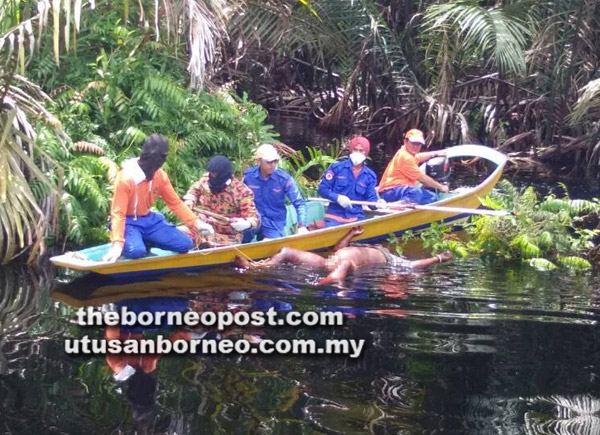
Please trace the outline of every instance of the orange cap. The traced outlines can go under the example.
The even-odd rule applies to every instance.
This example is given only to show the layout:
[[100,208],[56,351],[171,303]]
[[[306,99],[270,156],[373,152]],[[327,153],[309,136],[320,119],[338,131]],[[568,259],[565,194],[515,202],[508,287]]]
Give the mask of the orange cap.
[[413,143],[425,144],[425,140],[424,135],[422,131],[418,129],[410,129],[405,135],[405,139],[406,139]]

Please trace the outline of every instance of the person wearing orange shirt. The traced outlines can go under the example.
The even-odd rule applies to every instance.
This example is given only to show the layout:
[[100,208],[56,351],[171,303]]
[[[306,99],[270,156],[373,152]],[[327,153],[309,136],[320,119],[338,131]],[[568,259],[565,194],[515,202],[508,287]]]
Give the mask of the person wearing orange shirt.
[[448,192],[448,186],[441,184],[419,170],[419,165],[432,158],[445,155],[445,151],[420,152],[425,141],[423,132],[417,129],[411,129],[406,133],[403,146],[398,151],[388,165],[382,176],[378,189],[380,195],[386,202],[407,201],[419,204],[428,204],[438,200],[437,194],[428,189],[416,187],[418,181],[425,187],[436,189],[442,192]]
[[214,234],[212,226],[201,221],[182,201],[174,190],[167,174],[161,167],[166,160],[168,152],[168,141],[162,136],[154,133],[145,140],[140,158],[129,159],[124,162],[116,178],[110,214],[111,218],[110,249],[102,259],[107,262],[114,262],[122,255],[127,258],[134,259],[147,255],[146,242],[162,249],[183,253],[189,251],[193,245],[192,239],[167,222],[162,214],[150,210],[157,197],[162,198],[169,208],[190,228]]

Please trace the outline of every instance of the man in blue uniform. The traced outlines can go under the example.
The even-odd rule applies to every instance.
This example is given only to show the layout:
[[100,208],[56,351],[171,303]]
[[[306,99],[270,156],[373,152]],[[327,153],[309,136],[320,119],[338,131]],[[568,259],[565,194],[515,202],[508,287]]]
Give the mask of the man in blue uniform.
[[385,206],[385,201],[379,199],[376,192],[377,180],[376,174],[364,164],[366,158],[370,150],[370,142],[365,137],[357,136],[350,140],[348,146],[350,153],[349,158],[336,162],[327,169],[320,183],[318,191],[319,195],[331,201],[328,207],[325,217],[325,227],[336,226],[364,219],[364,214],[362,206],[351,204],[352,200],[380,202],[381,206]]
[[257,236],[258,240],[282,237],[286,221],[286,195],[295,208],[298,216],[298,234],[308,233],[306,226],[306,211],[305,202],[296,184],[291,175],[277,167],[280,157],[274,146],[270,144],[262,144],[256,151],[257,166],[245,170],[244,183],[253,191],[255,204],[261,218],[262,225]]

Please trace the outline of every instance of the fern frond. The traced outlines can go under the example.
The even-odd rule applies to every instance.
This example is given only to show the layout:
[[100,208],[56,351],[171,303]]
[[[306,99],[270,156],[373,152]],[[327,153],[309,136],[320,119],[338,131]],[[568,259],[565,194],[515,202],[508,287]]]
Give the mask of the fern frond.
[[146,139],[147,135],[141,130],[135,127],[131,126],[124,131],[117,132],[122,136],[122,141],[126,146],[133,145],[138,145],[142,143]]
[[561,257],[563,256],[557,258],[560,264],[570,269],[579,271],[588,270],[592,267],[590,263],[586,260],[580,257],[572,256]]
[[555,264],[548,260],[543,258],[531,258],[528,264],[534,268],[538,270],[544,271],[548,271],[556,269],[557,267]]
[[186,104],[188,95],[185,89],[171,79],[167,77],[159,75],[146,77],[144,81],[144,88],[150,93],[158,95],[164,100],[168,98],[168,104],[172,104],[176,106],[183,106]]
[[552,235],[549,231],[543,231],[540,235],[538,239],[541,246],[546,249],[550,249],[554,244],[554,239]]
[[539,210],[553,213],[557,213],[561,211],[566,211],[570,213],[575,212],[569,200],[552,198],[549,198],[541,203],[539,206]]
[[600,204],[596,201],[585,200],[579,199],[574,200],[569,200],[572,209],[576,214],[589,213],[596,212],[597,214],[600,210]]
[[510,244],[510,246],[518,251],[520,255],[526,258],[530,258],[539,257],[541,253],[540,249],[535,242],[535,240],[532,240],[530,236],[525,234],[522,234],[515,238]]
[[112,183],[115,179],[119,169],[119,166],[112,160],[107,157],[103,156],[98,159],[99,164],[102,168],[106,170],[108,180]]

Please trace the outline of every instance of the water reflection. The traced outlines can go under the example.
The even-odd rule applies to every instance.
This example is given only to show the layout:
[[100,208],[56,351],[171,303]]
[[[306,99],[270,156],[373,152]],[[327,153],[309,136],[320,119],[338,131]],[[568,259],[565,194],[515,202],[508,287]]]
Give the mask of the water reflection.
[[[528,434],[575,434],[590,435],[600,433],[600,400],[588,395],[568,397],[561,396],[537,397],[528,399],[535,411],[530,411],[525,414],[525,426]],[[544,404],[548,406],[539,406]]]
[[[145,281],[86,278],[56,287],[51,273],[9,268],[0,269],[0,426],[2,432],[82,432],[207,433],[224,432],[429,433],[442,431],[460,433],[598,433],[599,374],[598,333],[599,281],[595,275],[565,275],[472,260],[458,260],[422,273],[393,273],[384,267],[365,268],[342,286],[314,286],[322,275],[308,268],[285,265],[275,270],[243,273],[228,268],[204,273],[163,276]],[[152,331],[122,330],[78,326],[74,323],[77,307],[125,306],[152,309],[148,304],[158,304],[171,310],[307,310],[344,312],[347,319],[344,328],[231,328],[222,336],[268,338],[366,338],[369,347],[358,361],[338,356],[227,356],[185,355],[113,360],[104,356],[72,356],[64,354],[64,338],[141,336],[154,339],[160,333],[169,339],[211,333],[211,329],[161,328]],[[127,380],[114,379],[127,364],[136,370]]]
[[[165,342],[183,350],[191,340],[200,350],[203,343],[215,344],[222,339],[242,339],[254,344],[260,342],[266,333],[262,329],[238,328],[231,327],[224,331],[173,327],[165,321],[170,313],[180,314],[189,310],[200,313],[210,311],[238,313],[242,311],[266,310],[273,308],[279,311],[291,310],[291,304],[266,296],[268,284],[247,283],[244,289],[233,290],[224,287],[215,292],[198,293],[198,289],[209,289],[207,282],[214,286],[221,278],[217,275],[211,275],[205,282],[202,275],[168,276],[159,279],[127,281],[109,279],[101,280],[102,285],[94,287],[88,277],[55,290],[53,296],[81,306],[93,306],[104,300],[103,312],[111,311],[122,314],[124,310],[137,315],[141,313],[161,313],[162,323],[152,328],[137,325],[105,327],[104,334],[105,340],[117,340],[123,348],[130,346],[134,348],[165,349]],[[221,371],[227,367],[228,377],[235,373],[230,370],[231,364],[215,357],[217,364],[212,368],[213,361],[203,361],[203,351],[192,351],[184,357],[165,356],[147,350],[139,355],[109,354],[104,359],[112,375],[108,382],[120,385],[111,387],[127,398],[132,423],[138,431],[155,431],[160,421],[170,420],[169,427],[176,425],[180,433],[195,433],[180,415],[173,419],[173,415],[165,412],[165,402],[157,406],[157,398],[162,397],[174,388],[172,378],[161,379],[160,361],[187,359],[186,367],[174,371],[170,366],[170,378],[179,371],[190,386],[198,388],[204,393],[198,406],[206,410],[208,418],[225,405],[222,401],[222,391],[232,380],[223,378]],[[266,373],[259,376],[278,390],[285,385],[286,406],[291,406],[298,396],[295,385],[289,381],[279,382],[277,374]],[[257,400],[254,396],[263,395],[267,401],[279,403],[279,399],[270,395],[270,390],[247,385],[247,375],[242,371],[236,380],[236,395],[240,387],[249,390],[243,394]],[[223,414],[210,426],[229,432],[229,426],[236,423]],[[113,291],[121,283],[128,292],[114,296]],[[207,383],[206,372],[210,368],[216,371]],[[186,289],[185,296],[168,296]],[[139,290],[136,298],[129,298],[135,289]],[[106,303],[108,295],[112,295],[110,304]],[[235,286],[235,278],[227,283]],[[250,292],[260,287],[261,292]],[[219,424],[220,417],[226,418]],[[233,407],[228,403],[228,411]]]

